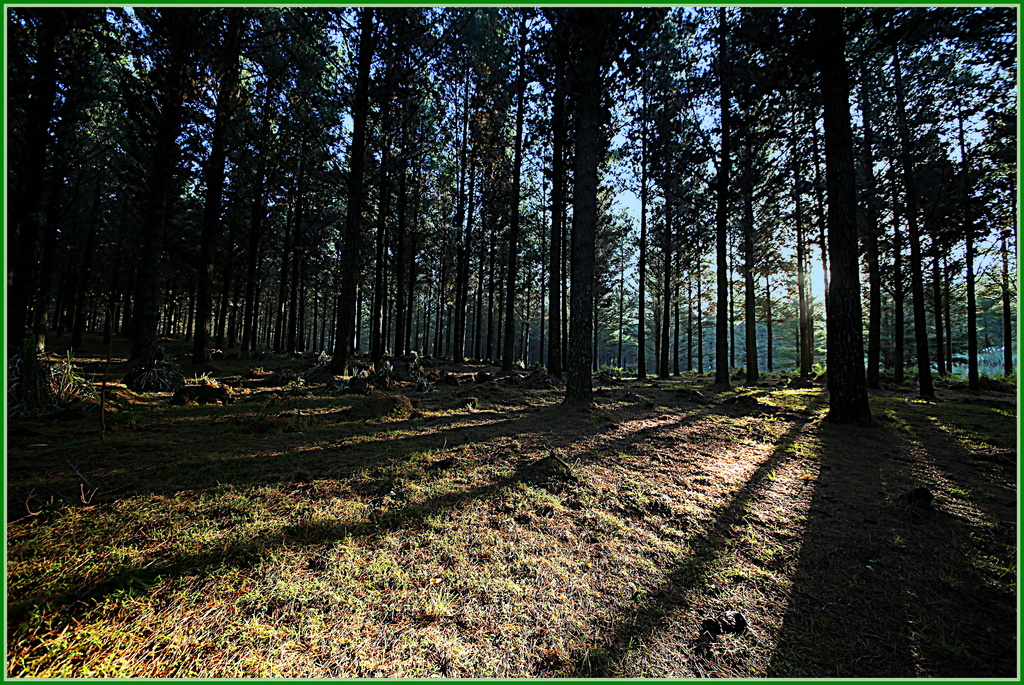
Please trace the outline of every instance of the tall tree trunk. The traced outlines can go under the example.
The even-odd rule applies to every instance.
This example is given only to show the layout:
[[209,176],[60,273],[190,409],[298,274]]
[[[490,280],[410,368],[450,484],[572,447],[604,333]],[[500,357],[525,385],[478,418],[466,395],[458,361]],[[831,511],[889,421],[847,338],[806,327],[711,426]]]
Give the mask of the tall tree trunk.
[[32,286],[36,260],[36,251],[41,222],[40,208],[48,157],[49,128],[52,121],[58,86],[58,65],[57,42],[65,33],[65,12],[47,9],[25,10],[39,15],[38,31],[35,36],[37,47],[32,75],[28,82],[27,108],[24,115],[23,152],[17,162],[17,173],[11,175],[16,182],[8,196],[10,217],[8,245],[11,250],[8,261],[7,282],[8,305],[7,316],[8,353],[13,354],[19,351],[28,332],[29,310],[32,303]]
[[381,161],[379,179],[379,195],[374,257],[374,286],[371,300],[370,321],[370,359],[373,364],[379,365],[385,353],[386,342],[387,294],[387,226],[390,210],[390,169],[392,165],[391,143],[388,131],[390,112],[390,96],[386,94],[382,97],[381,112]]
[[680,376],[680,357],[679,353],[680,335],[680,317],[679,286],[677,283],[674,301],[674,313],[673,360],[673,375]]
[[756,316],[756,299],[754,271],[755,267],[754,242],[754,230],[752,150],[749,141],[744,150],[743,162],[745,178],[743,203],[744,213],[743,219],[744,287],[744,322],[746,385],[756,385],[759,377],[758,368]]
[[361,270],[361,239],[363,212],[365,201],[364,171],[366,151],[365,141],[368,109],[368,93],[370,69],[373,59],[373,37],[374,9],[364,7],[359,10],[359,43],[356,61],[356,79],[352,108],[353,130],[350,151],[346,215],[336,336],[330,370],[334,375],[345,374],[352,354],[358,292],[359,275]]
[[879,265],[879,239],[878,205],[874,172],[873,146],[874,142],[871,97],[870,71],[866,66],[862,71],[861,104],[864,132],[864,175],[866,187],[863,208],[865,216],[865,259],[867,267],[869,285],[868,304],[868,330],[866,383],[867,387],[876,389],[880,387],[881,313],[881,277]]
[[[59,199],[67,190],[63,180],[69,172],[68,165],[62,159],[55,166],[51,173],[57,179],[52,184],[50,193],[43,193],[46,198],[44,216],[43,248],[36,275],[37,287],[36,298],[33,307],[33,329],[36,353],[40,354],[46,352],[47,315],[50,309],[56,264],[56,252],[58,235],[61,231],[61,216],[63,212]],[[59,316],[61,302],[67,283],[66,277],[58,287],[55,313]]]
[[[420,213],[421,209],[420,199],[422,195],[420,181],[422,174],[422,165],[417,167],[414,183],[414,198],[412,228],[410,239],[409,277],[406,310],[407,316],[405,350],[409,351],[413,349],[412,343],[413,313],[418,274],[418,261]],[[467,223],[467,232],[471,222],[472,206]],[[459,346],[460,352],[465,348]]]
[[603,118],[603,92],[601,60],[608,40],[606,11],[588,8],[572,10],[576,18],[577,42],[574,85],[576,100],[576,127],[573,211],[573,244],[572,281],[566,391],[565,400],[566,405],[590,405],[592,401],[592,379],[589,341],[593,326],[592,305],[594,300],[595,238],[597,219],[598,168],[601,157],[601,138],[600,123]]
[[892,190],[893,224],[893,270],[894,344],[894,382],[901,385],[905,379],[905,348],[904,333],[905,329],[904,312],[904,282],[902,252],[902,233],[899,217],[898,190],[895,165],[890,165],[890,179]]
[[766,274],[765,306],[766,338],[766,367],[768,372],[774,371],[774,366],[773,359],[774,355],[773,344],[773,324],[772,301],[772,292],[769,275]]
[[292,252],[292,235],[295,200],[294,196],[288,203],[284,225],[285,230],[281,252],[281,262],[278,281],[278,294],[276,310],[274,340],[274,352],[281,353],[286,342],[288,276],[290,271],[290,263]]
[[210,147],[211,151],[205,169],[206,192],[200,236],[200,251],[197,277],[196,314],[194,322],[192,364],[200,364],[208,359],[209,340],[211,331],[212,295],[215,244],[221,220],[227,151],[228,128],[236,95],[239,70],[239,43],[242,15],[236,11],[229,11],[224,46],[227,63],[220,75]]
[[515,311],[518,271],[518,259],[520,224],[520,197],[521,193],[520,180],[522,166],[525,84],[525,54],[527,38],[526,31],[526,14],[520,11],[519,34],[518,67],[516,86],[516,104],[514,154],[512,176],[508,272],[506,286],[504,324],[504,346],[502,356],[502,370],[509,373],[513,368],[515,352]]
[[[1009,249],[1007,243],[1007,236],[1015,236],[1016,232],[1006,229],[1001,232],[1000,240],[1001,264],[1001,290],[1003,341],[1003,356],[1004,376],[1008,377],[1015,373],[1015,366],[1013,360],[1013,337],[1011,299],[1009,275],[1010,269]],[[1011,193],[1014,206],[1010,216],[1016,218],[1016,211],[1017,197],[1016,193]]]
[[[404,163],[399,173],[399,180],[395,248],[395,279],[396,283],[395,300],[395,317],[393,355],[398,356],[404,355],[405,327],[406,320],[405,311],[407,280],[406,264],[407,258],[406,254],[408,165]],[[408,149],[408,137],[403,124],[403,149]]]
[[913,166],[909,126],[907,122],[904,87],[898,46],[894,51],[894,66],[897,118],[897,125],[901,151],[900,155],[906,193],[906,216],[909,230],[911,283],[913,300],[915,336],[920,396],[927,399],[934,399],[935,395],[930,366],[922,261],[918,218],[916,178]]
[[260,261],[260,247],[263,226],[266,215],[266,203],[264,195],[265,179],[265,169],[261,161],[257,167],[250,215],[248,241],[246,256],[246,280],[241,349],[242,354],[253,354],[257,345],[257,329],[259,309],[258,304],[258,269]]
[[811,128],[812,140],[812,156],[815,175],[813,190],[819,221],[818,246],[819,244],[823,277],[824,295],[824,309],[826,324],[829,310],[829,260],[826,230],[827,224],[824,185],[821,178],[821,162],[819,148],[819,138],[816,125],[812,124]]
[[554,64],[554,96],[552,122],[552,184],[551,193],[552,213],[549,270],[548,371],[551,375],[561,376],[563,371],[562,340],[562,292],[563,274],[562,269],[564,224],[566,215],[565,206],[565,157],[564,150],[567,134],[566,107],[566,88],[563,63]]
[[799,328],[799,359],[800,377],[807,379],[812,374],[814,338],[812,304],[808,295],[806,268],[807,266],[806,241],[804,230],[802,208],[802,183],[799,171],[799,161],[795,158],[797,151],[796,131],[794,127],[793,148],[794,162],[793,166],[794,180],[793,198],[794,202],[794,217],[796,232],[798,310]]
[[831,273],[827,330],[828,360],[828,384],[830,396],[829,420],[836,423],[858,423],[871,421],[864,369],[860,291],[858,268],[854,151],[849,102],[850,88],[845,54],[846,34],[843,24],[844,10],[840,8],[812,9],[817,44],[815,54],[820,74],[825,133],[826,179],[828,194],[828,233]]
[[728,53],[726,8],[719,7],[719,60],[721,131],[722,151],[718,171],[716,201],[716,249],[717,281],[715,386],[726,387],[730,385],[728,358],[729,316],[729,288],[727,255],[728,223],[727,211],[730,163],[729,78],[730,57]]
[[647,228],[646,222],[648,194],[647,189],[647,166],[648,162],[647,123],[647,113],[648,95],[645,81],[642,96],[641,130],[640,185],[640,240],[638,248],[638,308],[637,353],[638,357],[637,376],[641,381],[647,376],[646,366],[646,266]]
[[81,347],[86,325],[86,296],[89,291],[89,284],[91,280],[98,230],[97,224],[99,217],[99,204],[101,197],[101,188],[97,186],[97,191],[93,199],[89,225],[87,232],[86,245],[79,276],[73,312],[72,333],[70,345],[72,349]]
[[[686,371],[693,371],[693,312],[694,306],[691,280],[687,280],[687,332],[686,355]],[[698,279],[699,277],[699,269],[698,271]]]
[[617,362],[616,367],[621,370],[623,365],[623,345],[624,323],[624,316],[625,274],[625,268],[620,266],[620,280],[619,291],[618,314]]
[[483,309],[484,295],[483,291],[484,277],[484,269],[487,262],[487,250],[488,244],[483,234],[485,213],[482,206],[481,211],[481,224],[480,249],[478,257],[475,320],[474,353],[474,358],[480,361],[483,357],[482,351],[483,333]]
[[941,258],[940,252],[941,248],[937,240],[933,238],[934,255],[932,261],[933,301],[935,323],[936,357],[936,365],[938,376],[946,376],[945,349],[943,311]]
[[147,180],[147,198],[142,221],[143,244],[132,311],[132,350],[129,356],[131,361],[144,368],[154,364],[159,354],[157,341],[160,303],[163,286],[162,261],[165,235],[170,211],[176,194],[175,175],[180,154],[177,139],[183,125],[186,93],[189,86],[194,62],[190,34],[194,31],[197,18],[196,10],[168,10],[162,17],[169,49],[167,59],[159,64],[154,81],[162,84],[158,117],[153,135],[153,152]]
[[669,352],[671,297],[672,255],[672,211],[668,194],[666,194],[664,213],[664,228],[662,238],[663,267],[662,272],[662,300],[661,317],[659,324],[660,344],[658,362],[658,374],[660,378],[668,378],[670,374],[669,367]]
[[287,330],[287,352],[293,356],[298,350],[300,302],[299,293],[300,289],[302,265],[304,255],[302,246],[305,203],[305,194],[303,186],[303,165],[300,160],[297,171],[296,186],[296,206],[294,214],[295,225],[293,230],[291,276],[290,282]]
[[980,388],[980,383],[978,359],[977,308],[974,264],[975,258],[974,231],[974,216],[971,206],[972,202],[970,180],[970,169],[963,125],[963,110],[958,107],[958,140],[962,164],[961,175],[963,184],[962,217],[962,231],[965,237],[966,294],[967,304],[968,388],[975,391]]
[[698,268],[697,291],[697,349],[698,373],[702,376],[705,369],[704,356],[704,341],[702,295],[703,264],[699,263]]
[[469,92],[470,86],[470,70],[467,66],[464,78],[464,91],[462,101],[462,113],[460,129],[458,194],[456,200],[455,226],[459,234],[456,257],[457,261],[456,281],[453,361],[458,362],[463,361],[465,348],[468,290],[469,286],[469,264],[470,246],[468,222],[465,221],[467,197],[466,189],[468,140],[469,136],[470,104]]

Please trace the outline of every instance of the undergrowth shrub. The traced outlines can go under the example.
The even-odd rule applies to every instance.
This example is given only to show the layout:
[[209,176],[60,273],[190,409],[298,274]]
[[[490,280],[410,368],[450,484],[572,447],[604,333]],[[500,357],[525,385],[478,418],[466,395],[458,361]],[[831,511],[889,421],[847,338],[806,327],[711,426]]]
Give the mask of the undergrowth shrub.
[[125,386],[137,393],[154,392],[173,392],[185,383],[185,379],[180,367],[176,364],[167,360],[155,361],[152,366],[136,368],[128,372],[124,379]]
[[39,416],[81,404],[98,402],[98,396],[92,384],[73,363],[70,350],[64,358],[51,364],[46,355],[35,352],[34,344],[30,341],[17,353],[8,360],[8,410],[10,414],[24,416]]

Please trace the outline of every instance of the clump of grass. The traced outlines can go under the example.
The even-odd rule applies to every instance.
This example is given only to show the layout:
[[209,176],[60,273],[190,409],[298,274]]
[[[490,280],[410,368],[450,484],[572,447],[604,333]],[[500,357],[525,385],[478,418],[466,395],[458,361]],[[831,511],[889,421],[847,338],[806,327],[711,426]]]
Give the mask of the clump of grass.
[[8,406],[11,413],[19,416],[36,417],[81,404],[98,402],[96,391],[73,362],[71,350],[62,358],[52,365],[44,354],[37,354],[30,341],[19,352],[11,357],[8,364]]
[[180,366],[170,360],[160,360],[147,367],[142,367],[129,371],[124,378],[125,386],[138,393],[153,392],[172,392],[184,384],[185,378]]

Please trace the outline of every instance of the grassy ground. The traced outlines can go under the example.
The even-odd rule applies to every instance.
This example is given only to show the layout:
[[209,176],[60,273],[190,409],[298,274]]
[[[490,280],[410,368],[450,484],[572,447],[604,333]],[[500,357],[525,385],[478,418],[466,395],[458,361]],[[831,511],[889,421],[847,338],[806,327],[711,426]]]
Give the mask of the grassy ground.
[[[135,676],[504,677],[552,676],[1011,677],[1017,673],[1017,496],[1016,405],[1012,395],[940,389],[940,403],[915,401],[907,389],[888,388],[871,396],[877,426],[840,428],[823,422],[828,392],[763,386],[714,392],[706,379],[690,375],[668,381],[599,382],[594,409],[570,414],[559,405],[561,390],[528,390],[491,383],[390,389],[411,399],[317,394],[318,388],[243,388],[232,405],[166,406],[167,394],[136,396],[114,385],[105,437],[95,410],[8,421],[7,488],[8,675],[43,677]],[[184,370],[236,383],[303,362],[278,359],[261,362],[225,361]],[[102,355],[77,354],[88,375],[103,369]],[[930,506],[906,496],[920,486],[935,496]],[[111,376],[125,373],[116,357]]]

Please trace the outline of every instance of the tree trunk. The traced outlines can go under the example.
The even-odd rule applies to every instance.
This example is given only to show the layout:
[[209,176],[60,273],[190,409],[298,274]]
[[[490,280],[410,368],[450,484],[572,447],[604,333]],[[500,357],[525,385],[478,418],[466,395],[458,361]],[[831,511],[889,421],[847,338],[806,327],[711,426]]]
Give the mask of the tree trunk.
[[971,191],[969,175],[970,171],[964,134],[962,110],[958,109],[958,139],[962,163],[961,176],[963,180],[962,221],[962,231],[965,237],[966,294],[967,304],[968,364],[968,388],[977,391],[980,387],[978,359],[977,308],[974,263],[975,257],[974,234],[974,216],[971,210]]
[[[1015,366],[1013,360],[1013,334],[1010,283],[1009,251],[1007,243],[1007,235],[1014,236],[1016,232],[1008,229],[1001,232],[1000,242],[1001,254],[1001,291],[1003,334],[1003,355],[1004,377],[1010,377],[1015,371]],[[1017,198],[1016,193],[1011,193],[1013,198],[1014,210],[1010,215],[1016,218],[1016,210]]]
[[773,329],[772,294],[770,278],[766,273],[765,277],[766,283],[766,288],[765,293],[766,297],[765,302],[766,342],[766,367],[768,372],[774,371],[773,354]]
[[561,376],[563,371],[562,360],[562,284],[563,280],[562,261],[564,225],[566,213],[565,208],[565,161],[564,148],[567,135],[566,106],[566,88],[563,64],[559,62],[554,65],[554,95],[552,125],[552,184],[551,195],[552,211],[549,272],[548,371],[552,376]]
[[942,249],[937,240],[933,238],[934,255],[932,261],[933,301],[935,323],[936,359],[936,368],[939,376],[946,376],[944,326],[943,317],[942,276],[940,251]]
[[890,169],[892,190],[893,222],[893,263],[894,351],[894,383],[901,384],[905,381],[905,357],[904,332],[905,328],[904,313],[904,284],[902,250],[902,232],[899,219],[898,191],[895,166],[891,164]]
[[598,168],[601,156],[601,130],[603,90],[601,62],[608,36],[606,27],[607,15],[605,11],[587,8],[574,10],[578,42],[575,63],[576,127],[573,214],[573,262],[566,392],[564,401],[568,405],[590,405],[592,401],[592,380],[589,341],[593,326],[592,307],[594,298],[595,238],[597,219]]
[[743,220],[744,286],[744,325],[746,380],[746,385],[756,385],[759,377],[758,368],[756,316],[756,299],[754,271],[755,267],[754,242],[754,226],[752,164],[751,157],[752,153],[749,143],[745,148],[744,161],[744,175],[745,179],[743,204],[744,212]]
[[909,127],[907,123],[904,88],[898,48],[894,52],[894,67],[897,115],[897,125],[901,149],[900,155],[906,193],[906,216],[909,230],[911,282],[913,300],[915,336],[920,396],[926,399],[935,399],[935,395],[929,359],[927,323],[925,309],[923,275],[917,205],[917,192],[912,159]]
[[464,360],[469,279],[469,264],[470,244],[468,223],[465,218],[467,198],[466,188],[467,166],[467,153],[469,133],[470,108],[469,95],[471,70],[467,67],[464,79],[464,91],[462,101],[462,119],[460,127],[458,194],[456,200],[455,227],[459,234],[456,257],[456,281],[453,360],[460,363]]
[[808,294],[806,270],[807,263],[806,248],[801,201],[802,195],[799,161],[795,159],[797,148],[796,130],[794,127],[793,145],[794,162],[793,166],[794,184],[793,198],[794,202],[794,217],[796,233],[797,279],[798,302],[799,360],[800,377],[807,379],[812,374],[814,338],[812,304]]
[[869,284],[868,307],[868,330],[866,383],[867,387],[876,389],[880,387],[881,317],[881,276],[879,266],[879,229],[876,188],[874,173],[872,113],[869,70],[865,68],[862,72],[861,104],[864,132],[864,175],[866,186],[863,208],[865,215],[865,259],[867,267]]
[[726,387],[730,386],[728,359],[729,313],[728,309],[729,289],[727,255],[728,225],[727,207],[728,199],[730,155],[729,88],[729,60],[727,36],[726,11],[724,7],[720,7],[718,12],[720,25],[719,38],[719,50],[721,133],[722,149],[717,181],[716,204],[716,248],[717,282],[715,386]]
[[347,373],[348,363],[352,354],[358,290],[359,275],[361,270],[361,240],[363,207],[365,202],[364,172],[366,148],[365,142],[367,121],[369,76],[374,52],[372,35],[375,9],[365,7],[359,10],[359,40],[352,114],[353,128],[350,153],[346,215],[336,336],[330,370],[335,375]]
[[646,379],[646,315],[645,311],[646,301],[646,257],[647,235],[646,219],[647,211],[647,100],[647,90],[644,86],[642,95],[641,130],[640,184],[640,235],[638,263],[638,311],[637,352],[638,358],[637,377],[641,380]]
[[299,294],[302,275],[303,250],[302,246],[305,203],[305,194],[303,186],[303,165],[300,160],[297,171],[296,186],[296,203],[292,247],[292,272],[289,295],[287,334],[287,352],[293,356],[300,348],[299,344],[300,314],[300,301]]
[[663,267],[662,274],[662,301],[661,316],[659,328],[660,338],[660,344],[658,362],[658,374],[660,378],[668,378],[670,374],[669,368],[671,295],[672,257],[672,214],[671,205],[667,192],[666,194],[664,213],[664,226],[662,240]]
[[53,116],[58,84],[57,42],[65,33],[65,13],[47,9],[26,11],[39,13],[39,29],[36,35],[37,48],[32,76],[29,80],[23,139],[24,149],[15,174],[10,177],[17,182],[8,194],[10,219],[8,241],[11,252],[8,262],[7,281],[8,306],[7,317],[7,340],[9,356],[19,351],[28,332],[29,311],[32,301],[32,286],[41,218],[39,214],[48,154],[49,129]]
[[379,365],[385,353],[386,341],[385,321],[387,313],[387,266],[386,262],[387,250],[387,223],[390,211],[390,169],[392,164],[391,141],[388,131],[390,112],[390,95],[384,94],[382,98],[380,117],[381,121],[381,161],[379,177],[379,195],[374,257],[374,282],[370,313],[370,359],[373,364]]
[[680,338],[680,317],[679,286],[677,285],[674,301],[674,313],[673,360],[673,376],[680,376],[680,356],[679,352]]
[[290,199],[286,212],[281,259],[278,282],[278,293],[276,309],[274,340],[274,351],[280,353],[286,343],[287,307],[288,279],[292,247],[292,231],[295,199]]
[[826,179],[828,194],[828,232],[831,272],[827,329],[828,361],[828,384],[830,396],[829,420],[836,423],[863,423],[871,420],[864,369],[861,308],[858,264],[854,151],[849,102],[850,90],[845,52],[846,36],[843,24],[844,10],[840,8],[812,9],[817,44],[815,54],[820,72],[820,84],[824,108]]
[[520,224],[520,204],[521,186],[520,179],[522,166],[525,87],[525,55],[527,38],[526,31],[526,14],[521,12],[519,26],[518,70],[516,85],[516,104],[514,154],[512,176],[508,272],[506,285],[505,308],[504,348],[502,355],[502,370],[509,373],[513,368],[515,352],[514,338],[515,334],[515,309],[518,273],[518,259]]
[[227,137],[236,93],[239,70],[239,35],[242,15],[237,12],[228,12],[229,22],[226,32],[224,53],[228,60],[225,71],[220,75],[210,147],[211,151],[205,169],[206,192],[200,236],[200,252],[197,279],[196,308],[193,337],[192,364],[201,364],[208,359],[209,340],[211,331],[212,297],[211,288],[213,279],[215,243],[221,221],[227,152]]
[[[407,280],[406,264],[407,260],[406,249],[407,215],[408,165],[403,163],[399,177],[395,248],[395,279],[396,283],[395,300],[395,317],[393,354],[397,357],[405,354],[405,329],[406,319],[405,312]],[[408,136],[403,123],[403,149],[408,149]]]
[[143,247],[140,257],[137,284],[132,310],[132,349],[129,359],[143,368],[153,366],[159,354],[157,340],[161,294],[163,289],[162,262],[165,235],[169,216],[176,192],[175,172],[180,154],[177,139],[182,127],[185,109],[185,97],[194,64],[189,35],[195,30],[196,10],[167,12],[163,17],[169,48],[167,59],[157,67],[158,75],[153,81],[163,84],[164,89],[159,96],[159,114],[153,135],[153,154],[147,180],[148,194],[142,221]]

